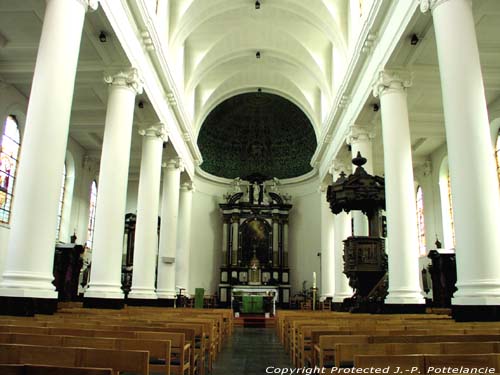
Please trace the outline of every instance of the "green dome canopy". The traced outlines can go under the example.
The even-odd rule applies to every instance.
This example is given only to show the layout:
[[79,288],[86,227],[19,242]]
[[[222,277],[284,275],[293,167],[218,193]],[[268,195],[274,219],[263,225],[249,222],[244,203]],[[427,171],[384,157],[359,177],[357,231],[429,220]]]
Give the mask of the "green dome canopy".
[[228,178],[244,177],[257,173],[268,177],[289,178],[300,176],[312,170],[310,162],[316,148],[317,144],[313,126],[303,111],[290,101],[278,95],[257,92],[241,94],[230,98],[218,105],[207,117],[203,123],[198,138],[198,144],[204,161],[201,166],[203,170],[216,176]]

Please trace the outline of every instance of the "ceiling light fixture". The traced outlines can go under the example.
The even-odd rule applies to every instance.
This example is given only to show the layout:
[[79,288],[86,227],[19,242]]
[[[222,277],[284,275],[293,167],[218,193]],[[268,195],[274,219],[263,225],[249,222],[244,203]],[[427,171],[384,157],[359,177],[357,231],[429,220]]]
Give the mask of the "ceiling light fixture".
[[260,51],[257,51],[256,54],[256,58],[259,59],[261,58],[261,54]]
[[257,0],[255,3],[255,9],[258,10],[261,8],[261,3]]
[[107,41],[107,36],[105,32],[103,31],[101,31],[99,35],[99,41],[102,43],[106,43]]
[[413,46],[417,45],[420,40],[418,36],[416,35],[418,34],[413,34],[411,37],[410,42],[412,46]]

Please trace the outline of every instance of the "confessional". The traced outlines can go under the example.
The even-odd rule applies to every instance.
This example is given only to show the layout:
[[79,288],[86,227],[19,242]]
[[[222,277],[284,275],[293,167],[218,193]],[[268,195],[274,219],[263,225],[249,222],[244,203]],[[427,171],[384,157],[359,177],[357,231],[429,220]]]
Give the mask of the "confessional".
[[53,284],[55,285],[59,301],[78,301],[78,283],[81,269],[83,265],[83,260],[81,256],[83,254],[84,250],[83,246],[72,243],[67,244],[63,243],[58,243],[55,248],[53,271],[54,279]]
[[333,305],[336,310],[346,309],[353,312],[381,312],[387,291],[388,284],[386,275],[388,266],[383,235],[383,218],[380,212],[385,209],[385,200],[384,181],[382,177],[369,175],[363,167],[367,160],[358,152],[357,158],[352,159],[352,163],[357,166],[353,174],[347,176],[343,171],[340,176],[327,190],[327,199],[333,214],[338,214],[343,211],[348,212],[355,210],[361,211],[367,216],[369,225],[369,236],[351,236],[344,240],[344,272],[349,280],[349,284],[354,290],[354,295],[346,300],[340,305]]

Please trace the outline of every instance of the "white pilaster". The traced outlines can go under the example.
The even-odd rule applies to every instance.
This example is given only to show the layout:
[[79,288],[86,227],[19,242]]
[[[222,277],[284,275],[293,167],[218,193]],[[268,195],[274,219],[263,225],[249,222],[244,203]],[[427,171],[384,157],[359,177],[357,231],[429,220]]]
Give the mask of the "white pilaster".
[[[373,174],[373,163],[372,140],[374,136],[373,132],[365,126],[357,125],[352,125],[346,142],[351,146],[352,159],[356,157],[358,152],[368,161],[366,163],[363,167],[368,174]],[[361,211],[352,211],[351,215],[352,215],[354,225],[354,231],[353,235],[358,236],[369,236],[369,225],[367,216]],[[354,172],[357,167],[352,164],[352,171]]]
[[489,124],[472,5],[471,0],[458,0],[434,1],[422,1],[422,10],[432,9],[441,79],[449,165],[453,203],[457,261],[457,290],[452,301],[453,305],[500,305],[500,233],[497,226],[500,221],[500,201],[498,180],[489,129]]
[[175,262],[177,243],[177,237],[179,202],[180,175],[183,168],[182,163],[180,158],[169,159],[164,165],[163,187],[162,194],[161,222],[158,267],[157,296],[162,299],[173,299],[176,297],[175,284]]
[[322,301],[329,297],[333,298],[335,289],[335,280],[334,235],[334,219],[335,215],[331,212],[329,204],[326,195],[328,184],[332,182],[330,177],[328,182],[320,186],[320,191],[321,223],[321,291],[320,295]]
[[424,300],[419,281],[417,226],[416,208],[410,134],[406,90],[411,84],[411,77],[406,72],[393,72],[381,71],[374,87],[374,95],[380,96],[384,153],[385,187],[388,236],[387,241],[389,284],[389,293],[385,300],[385,304],[424,304]]
[[223,266],[227,266],[228,262],[228,253],[227,255],[228,247],[228,221],[224,215],[223,223],[222,236],[222,260],[221,265]]
[[123,293],[121,287],[121,270],[123,238],[129,163],[129,158],[135,101],[135,96],[142,91],[141,82],[136,69],[131,69],[112,76],[105,77],[105,81],[109,84],[109,92],[99,178],[99,189],[97,198],[94,240],[94,248],[92,254],[92,269],[89,287],[84,295],[88,298],[123,299]]
[[283,244],[283,259],[282,263],[283,267],[288,267],[288,263],[289,255],[288,251],[289,247],[289,225],[287,217],[283,222],[283,240],[282,238]]
[[239,217],[238,213],[232,215],[232,235],[231,237],[232,245],[231,264],[234,266],[238,265],[238,257],[239,235]]
[[12,216],[10,235],[3,277],[0,287],[0,295],[5,296],[56,299],[57,295],[52,284],[55,237],[61,178],[66,150],[69,124],[83,24],[86,11],[96,7],[97,3],[81,0],[48,0],[47,2],[32,85],[16,183],[16,201]]
[[132,286],[128,298],[145,299],[156,299],[155,284],[156,265],[158,248],[158,236],[157,229],[161,171],[163,144],[166,137],[164,124],[155,124],[139,130],[139,134],[143,136],[140,175],[138,192],[137,215],[137,221],[135,234],[133,268]]
[[277,267],[279,262],[279,214],[277,209],[273,213],[273,217],[272,221],[273,227],[273,238],[272,236],[273,241],[272,244],[273,256],[272,263],[273,261],[273,266]]
[[[344,270],[344,263],[343,259],[344,251],[344,245],[343,241],[352,235],[351,224],[351,215],[344,211],[334,216],[333,222],[334,230],[334,240],[333,244],[334,248],[334,285],[334,293],[332,302],[337,303],[341,303],[345,300],[343,299],[352,297],[353,291],[349,284],[349,280],[343,272]],[[333,177],[333,181],[337,180],[342,172],[344,173],[350,169],[347,165],[341,162],[335,162],[331,169]]]
[[175,279],[176,287],[184,289],[183,295],[190,295],[191,290],[189,285],[190,255],[191,250],[190,246],[191,230],[192,204],[192,198],[194,187],[191,181],[181,184],[179,202],[179,221],[177,241],[177,253],[175,267]]

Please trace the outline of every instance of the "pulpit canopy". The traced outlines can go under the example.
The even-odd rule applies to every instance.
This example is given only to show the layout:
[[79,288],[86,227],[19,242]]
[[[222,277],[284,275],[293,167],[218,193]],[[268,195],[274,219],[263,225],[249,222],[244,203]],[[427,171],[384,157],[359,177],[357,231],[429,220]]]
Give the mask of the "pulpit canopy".
[[358,152],[356,158],[352,159],[352,163],[357,166],[355,172],[347,177],[343,171],[340,176],[332,185],[328,186],[327,195],[327,199],[330,204],[331,211],[335,214],[339,214],[343,211],[348,212],[352,210],[360,210],[370,217],[373,213],[385,208],[384,178],[368,174],[363,167],[367,160]]

